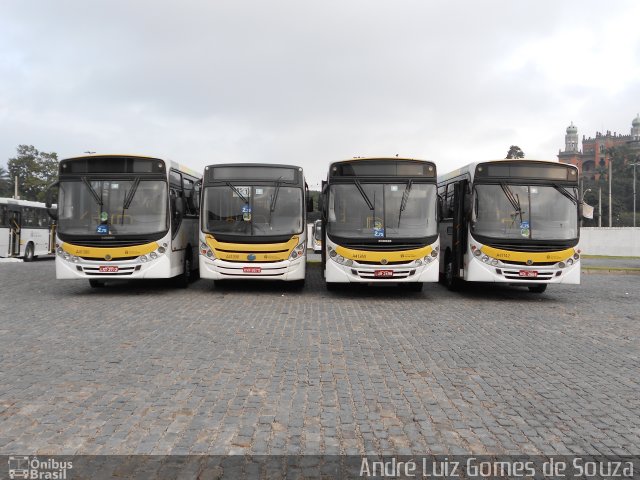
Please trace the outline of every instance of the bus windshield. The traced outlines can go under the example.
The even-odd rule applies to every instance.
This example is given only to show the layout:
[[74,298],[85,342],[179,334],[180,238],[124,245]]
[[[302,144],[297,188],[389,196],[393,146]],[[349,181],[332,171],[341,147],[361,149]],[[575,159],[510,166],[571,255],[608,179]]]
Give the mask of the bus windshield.
[[503,185],[475,185],[474,204],[471,227],[471,232],[482,236],[500,239],[565,240],[578,238],[577,192],[576,188],[571,187],[501,184]]
[[81,181],[61,181],[59,190],[58,215],[58,231],[64,234],[89,235],[145,234],[162,232],[168,230],[168,207],[167,183],[162,180],[142,180],[134,178],[124,180],[90,179],[85,178]]
[[204,191],[202,212],[203,220],[203,231],[213,234],[219,233],[246,236],[292,235],[303,231],[303,215],[302,188],[287,186],[281,184],[260,186],[251,186],[229,183],[227,185],[206,187]]
[[392,183],[362,183],[334,184],[330,186],[327,229],[329,234],[350,238],[390,238],[427,237],[437,234],[436,211],[436,185],[410,182]]

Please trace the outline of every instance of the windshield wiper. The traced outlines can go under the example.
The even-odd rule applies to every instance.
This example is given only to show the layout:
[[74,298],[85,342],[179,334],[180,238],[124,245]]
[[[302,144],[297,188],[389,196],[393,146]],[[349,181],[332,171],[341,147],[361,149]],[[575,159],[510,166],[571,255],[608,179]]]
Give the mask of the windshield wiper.
[[275,209],[275,207],[279,191],[281,184],[281,176],[276,182],[275,190],[271,201],[270,208],[270,212],[273,212]]
[[124,220],[125,210],[129,209],[132,202],[137,189],[140,182],[140,177],[136,177],[134,181],[130,190],[125,198],[123,205],[121,217],[121,225],[124,224]]
[[243,196],[240,192],[234,185],[229,182],[226,182],[226,185],[230,187],[238,196],[240,198],[247,204],[249,203],[248,199]]
[[136,177],[130,191],[129,192],[126,197],[123,204],[123,211],[129,208],[133,200],[133,198],[139,185],[140,181],[140,177]]
[[514,224],[516,216],[519,216],[522,223],[523,219],[523,212],[520,204],[519,197],[513,193],[509,186],[504,183],[499,183],[505,195],[514,209],[514,214],[512,214],[512,217]]
[[552,186],[564,196],[569,199],[576,205],[578,205],[578,201],[577,197],[573,196],[570,192],[563,187],[555,184]]
[[373,211],[375,211],[375,209],[374,205],[369,198],[366,193],[363,189],[359,181],[360,180],[354,179],[354,182],[360,193],[363,198],[367,204],[369,209]]
[[272,215],[275,209],[277,198],[281,184],[281,178],[283,177],[279,177],[276,182],[274,193],[271,200],[270,207],[268,224],[271,225]]
[[400,224],[402,213],[405,209],[407,204],[411,189],[413,181],[414,180],[410,179],[407,184],[403,193],[400,208],[398,220],[398,229],[400,226]]
[[82,177],[82,181],[87,187],[92,196],[98,205],[102,208],[103,204],[101,197],[100,197],[92,186],[87,177]]

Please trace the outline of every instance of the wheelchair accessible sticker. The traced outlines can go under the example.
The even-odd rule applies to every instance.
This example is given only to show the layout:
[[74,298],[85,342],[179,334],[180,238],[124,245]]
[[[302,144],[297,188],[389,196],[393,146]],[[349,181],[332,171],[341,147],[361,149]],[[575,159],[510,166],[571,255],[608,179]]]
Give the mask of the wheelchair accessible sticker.
[[101,234],[108,234],[108,225],[101,224],[99,225],[98,225],[96,229],[96,233]]
[[246,204],[242,206],[243,220],[246,221],[250,221],[251,219],[251,206],[247,204]]
[[528,221],[523,221],[520,223],[521,235],[524,237],[529,237],[530,231],[530,226]]

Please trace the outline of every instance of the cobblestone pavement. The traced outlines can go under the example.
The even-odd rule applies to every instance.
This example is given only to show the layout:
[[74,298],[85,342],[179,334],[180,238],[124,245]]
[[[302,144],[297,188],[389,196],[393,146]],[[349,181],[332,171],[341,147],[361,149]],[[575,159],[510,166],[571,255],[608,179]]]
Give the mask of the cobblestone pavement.
[[256,454],[418,454],[445,453],[640,454],[640,276],[584,274],[582,286],[552,286],[542,295],[515,288],[474,287],[455,294],[438,285],[426,285],[423,293],[408,293],[396,288],[348,288],[332,294],[325,291],[318,265],[311,266],[304,291],[289,290],[283,284],[241,283],[216,290],[211,282],[199,279],[186,290],[175,290],[169,282],[126,283],[93,290],[83,281],[54,281],[54,264],[51,260],[0,265],[0,453],[73,454],[251,453]]

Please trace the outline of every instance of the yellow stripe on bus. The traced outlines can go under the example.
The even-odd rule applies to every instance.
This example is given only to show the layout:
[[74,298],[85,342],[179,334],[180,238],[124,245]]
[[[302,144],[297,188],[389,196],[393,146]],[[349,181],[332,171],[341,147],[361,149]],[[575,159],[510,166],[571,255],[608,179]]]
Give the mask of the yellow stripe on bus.
[[63,250],[72,255],[86,258],[103,259],[110,256],[110,260],[118,260],[119,258],[134,257],[147,254],[157,249],[158,245],[155,241],[147,244],[137,245],[125,247],[92,247],[80,246],[67,243],[62,243],[61,247]]
[[206,244],[212,249],[216,257],[222,260],[237,261],[249,261],[247,257],[250,253],[256,257],[250,262],[271,261],[280,261],[288,259],[292,251],[299,243],[299,236],[292,236],[289,241],[281,243],[253,244],[219,242],[212,235],[206,235]]
[[362,261],[379,262],[384,259],[388,262],[394,262],[411,261],[422,258],[428,255],[432,252],[432,246],[427,246],[417,249],[398,251],[367,251],[350,249],[340,246],[336,246],[335,251],[344,258],[356,261]]
[[573,248],[566,249],[561,251],[543,252],[523,252],[503,250],[491,247],[485,245],[480,248],[481,252],[493,258],[501,260],[524,262],[531,261],[533,264],[541,262],[556,262],[563,261],[574,255],[575,252]]

